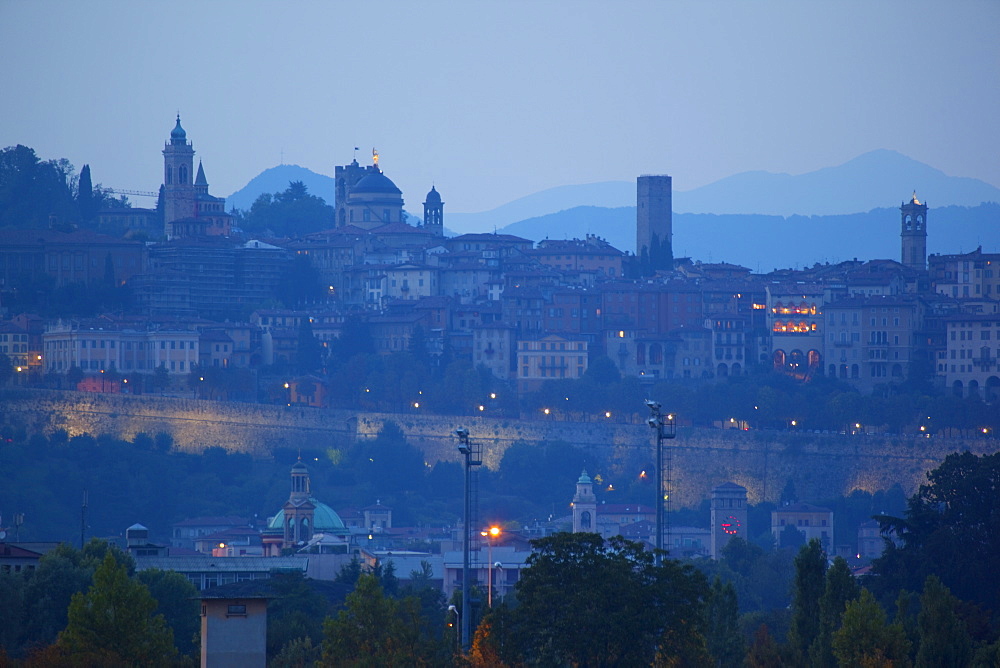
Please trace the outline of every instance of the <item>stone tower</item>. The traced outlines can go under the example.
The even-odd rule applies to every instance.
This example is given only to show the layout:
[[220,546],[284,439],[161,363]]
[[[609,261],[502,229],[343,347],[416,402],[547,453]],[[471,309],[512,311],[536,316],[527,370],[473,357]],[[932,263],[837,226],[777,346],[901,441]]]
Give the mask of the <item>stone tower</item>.
[[573,499],[573,532],[598,532],[596,524],[596,498],[593,492],[593,484],[585,469],[576,483],[576,493]]
[[730,539],[737,536],[746,539],[747,533],[747,488],[731,482],[726,482],[712,489],[711,502],[711,523],[712,527],[711,544],[711,555],[712,559],[718,559],[721,552]]
[[433,233],[437,237],[444,237],[443,212],[443,202],[440,195],[433,185],[431,191],[429,191],[423,204],[424,208],[424,220],[423,225],[426,231]]
[[672,269],[672,178],[666,175],[646,175],[637,178],[637,237],[636,254],[638,258],[648,257],[651,271]]
[[926,228],[927,212],[927,204],[919,202],[914,191],[911,201],[903,203],[900,208],[901,216],[901,263],[910,268],[922,271],[926,269],[926,248],[927,232]]
[[284,517],[284,547],[291,547],[307,541],[312,537],[313,531],[315,506],[311,500],[310,480],[307,467],[300,461],[296,461],[291,470],[291,491],[288,501],[283,505]]
[[193,181],[195,177],[193,166],[194,151],[191,143],[187,139],[178,114],[175,127],[172,131],[163,151],[164,161],[164,220],[166,225],[165,236],[170,237],[170,222],[196,216],[196,191]]

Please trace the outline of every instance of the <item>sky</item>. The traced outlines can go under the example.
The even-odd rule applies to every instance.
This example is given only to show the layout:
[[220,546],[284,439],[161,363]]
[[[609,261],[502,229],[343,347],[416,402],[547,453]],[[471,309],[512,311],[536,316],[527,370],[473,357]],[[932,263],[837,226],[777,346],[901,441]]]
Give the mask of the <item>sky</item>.
[[403,191],[408,209],[416,209],[433,183],[442,194],[448,212],[482,212],[535,192],[562,185],[634,180],[640,174],[671,174],[676,191],[692,189],[751,169],[796,174],[840,164],[875,148],[893,149],[954,176],[976,177],[1000,188],[1000,38],[1000,1],[724,2],[616,1],[402,2],[188,2],[0,0],[0,147],[24,143],[45,159],[66,158],[78,168],[90,164],[95,184],[154,192],[162,181],[162,149],[178,112],[215,195],[227,196],[269,166],[294,163],[332,177],[335,166],[356,158],[365,165],[377,148],[382,169]]

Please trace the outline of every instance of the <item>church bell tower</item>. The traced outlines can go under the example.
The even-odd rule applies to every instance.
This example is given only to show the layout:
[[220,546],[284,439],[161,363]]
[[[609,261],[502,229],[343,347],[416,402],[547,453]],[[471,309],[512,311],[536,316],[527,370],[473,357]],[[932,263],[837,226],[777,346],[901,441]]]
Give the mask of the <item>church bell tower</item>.
[[598,532],[596,524],[596,498],[593,492],[593,484],[585,469],[576,483],[576,493],[573,499],[573,532]]
[[922,271],[926,270],[926,246],[927,236],[926,223],[928,206],[924,203],[920,203],[914,191],[911,201],[903,203],[900,208],[901,216],[901,263],[910,268]]
[[443,202],[440,195],[433,185],[431,191],[429,191],[423,204],[424,208],[424,213],[423,226],[425,230],[432,233],[438,237],[444,237],[443,210]]
[[170,223],[176,220],[194,217],[196,213],[196,197],[193,168],[194,149],[191,143],[187,139],[178,114],[175,127],[172,131],[163,151],[164,161],[164,221],[166,226],[165,235],[170,239]]

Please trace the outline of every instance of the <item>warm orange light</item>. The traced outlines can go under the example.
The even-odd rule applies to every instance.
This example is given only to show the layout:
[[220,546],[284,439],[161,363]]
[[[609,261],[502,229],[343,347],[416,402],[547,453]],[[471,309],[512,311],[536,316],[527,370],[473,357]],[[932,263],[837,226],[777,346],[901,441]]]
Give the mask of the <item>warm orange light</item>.
[[495,538],[495,537],[499,536],[501,532],[500,528],[496,526],[492,526],[491,528],[490,526],[489,532],[490,536]]

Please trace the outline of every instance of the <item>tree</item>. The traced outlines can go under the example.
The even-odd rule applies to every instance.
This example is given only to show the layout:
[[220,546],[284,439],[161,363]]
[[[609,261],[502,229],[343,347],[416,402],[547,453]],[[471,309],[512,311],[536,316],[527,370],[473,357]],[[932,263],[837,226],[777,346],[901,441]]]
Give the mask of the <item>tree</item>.
[[905,667],[911,665],[909,656],[910,644],[901,625],[895,623],[887,625],[885,613],[870,591],[862,589],[859,598],[847,603],[841,628],[833,635],[833,653],[842,666],[884,666]]
[[318,648],[323,636],[322,620],[327,616],[330,607],[328,601],[310,586],[310,581],[300,571],[275,575],[269,582],[275,597],[268,605],[267,656],[275,656],[284,651],[293,641],[305,639]]
[[745,663],[748,668],[783,668],[794,663],[786,648],[781,647],[770,634],[767,626],[761,624],[754,633],[753,640],[748,650]]
[[293,181],[284,192],[260,195],[243,218],[241,225],[249,233],[271,232],[275,236],[295,237],[331,227],[334,219],[334,210],[322,198],[309,194],[306,186],[300,181]]
[[920,639],[915,665],[919,668],[958,667],[967,666],[972,656],[972,644],[965,625],[956,613],[957,600],[948,590],[937,577],[932,575],[925,581],[923,593],[920,598],[920,612],[918,616],[918,624]]
[[878,593],[891,594],[901,589],[920,590],[927,575],[935,575],[960,599],[977,603],[995,613],[1000,611],[1000,570],[992,566],[1000,549],[1000,492],[1000,452],[979,457],[967,452],[948,456],[938,467],[927,474],[928,480],[908,502],[905,517],[877,516],[884,532],[902,541],[901,547],[889,540],[883,556],[873,562],[874,574],[869,585]]
[[77,218],[77,208],[74,199],[74,187],[73,166],[65,160],[41,162],[32,148],[21,145],[0,149],[0,228],[11,227],[22,229],[49,229],[51,220],[55,220],[59,229],[72,229],[71,222]]
[[96,216],[98,200],[95,200],[89,164],[85,164],[81,170],[78,183],[77,204],[79,211],[80,220],[85,223],[93,221]]
[[147,569],[136,574],[136,580],[146,586],[156,603],[154,614],[162,614],[171,632],[177,648],[182,655],[193,656],[198,648],[198,636],[200,629],[199,604],[197,597],[198,591],[187,577],[174,571],[165,571],[157,569]]
[[439,648],[423,634],[424,626],[419,613],[419,602],[412,598],[397,601],[386,596],[374,575],[364,574],[359,578],[355,590],[347,596],[345,609],[323,622],[323,648],[320,666],[328,667],[347,666],[396,666],[429,666]]
[[809,649],[810,662],[812,666],[820,668],[836,668],[836,662],[833,654],[832,641],[833,635],[840,627],[842,618],[847,602],[856,599],[859,594],[859,588],[847,563],[843,558],[838,556],[826,573],[825,589],[819,600],[819,632]]
[[717,575],[712,584],[706,608],[706,634],[708,650],[714,660],[714,665],[721,667],[738,666],[745,655],[745,647],[738,623],[738,603],[735,589],[731,583],[723,583]]
[[72,656],[75,665],[125,665],[168,666],[176,652],[171,631],[162,615],[152,615],[158,604],[143,584],[129,578],[126,568],[116,562],[110,551],[94,573],[93,584],[87,592],[74,594],[68,610],[68,626],[59,636],[58,645]]
[[793,587],[792,618],[789,633],[789,643],[797,654],[804,658],[808,656],[808,649],[820,632],[819,606],[820,599],[824,592],[824,578],[826,570],[826,558],[819,540],[813,539],[801,548],[794,561],[796,571]]
[[659,566],[654,565],[653,556],[638,544],[616,536],[606,543],[597,533],[561,533],[531,542],[535,549],[516,587],[518,606],[514,611],[523,641],[520,649],[524,655],[544,664],[601,666],[649,664],[655,662],[701,665],[709,661],[703,633],[703,605],[709,591],[703,575],[691,567],[668,559]]

